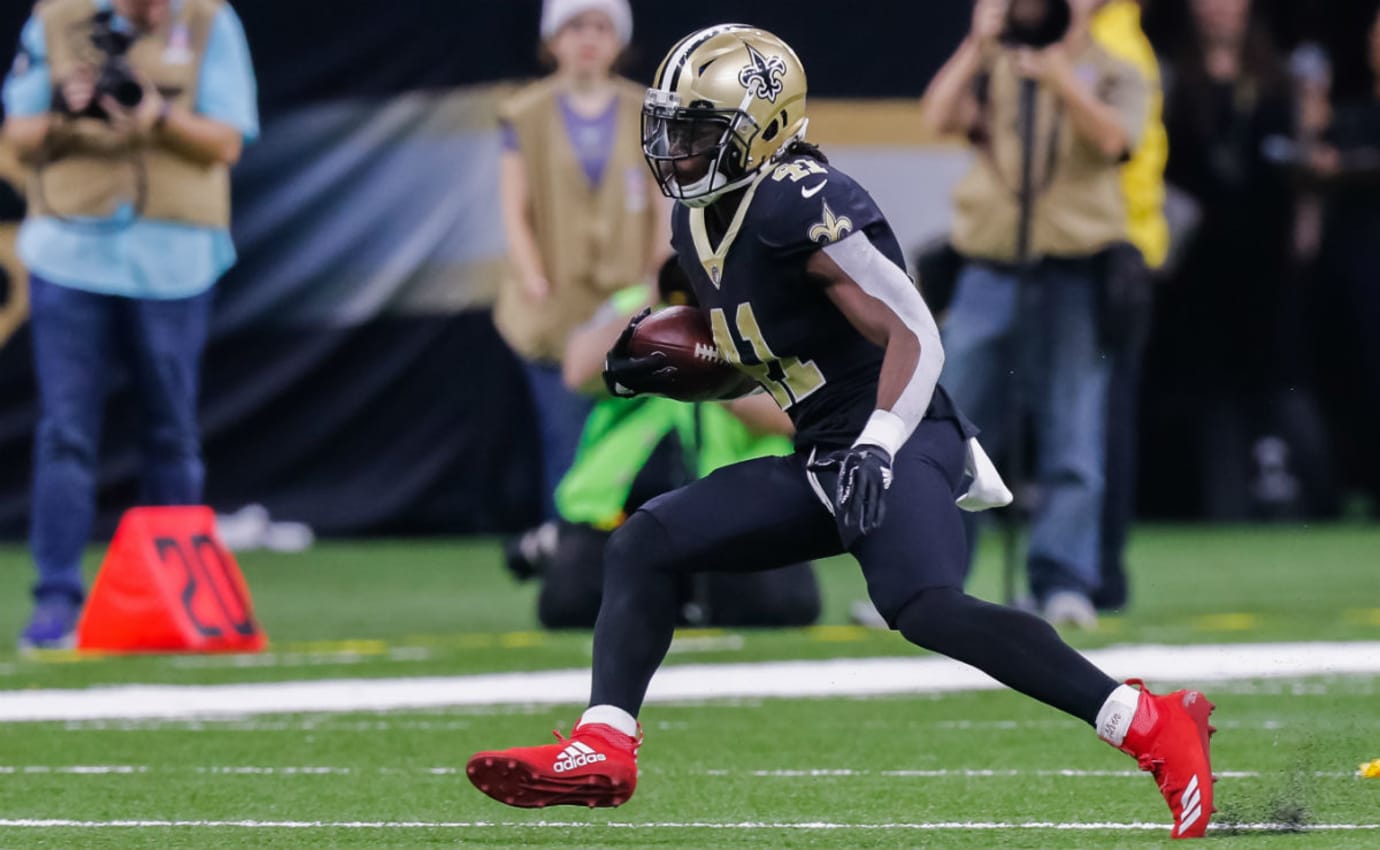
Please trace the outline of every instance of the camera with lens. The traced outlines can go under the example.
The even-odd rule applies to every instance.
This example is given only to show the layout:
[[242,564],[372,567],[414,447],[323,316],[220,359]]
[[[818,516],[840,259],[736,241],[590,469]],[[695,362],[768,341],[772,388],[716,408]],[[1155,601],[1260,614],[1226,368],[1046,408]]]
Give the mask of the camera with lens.
[[92,102],[82,111],[77,113],[64,106],[64,111],[77,117],[90,117],[109,121],[109,116],[99,102],[108,95],[126,109],[133,109],[141,103],[144,96],[143,87],[126,57],[138,36],[115,28],[111,11],[97,13],[91,20],[90,42],[104,56],[94,82]]
[[1064,40],[1072,23],[1072,10],[1067,0],[1011,0],[1001,41],[1006,46],[1039,49],[1047,48]]

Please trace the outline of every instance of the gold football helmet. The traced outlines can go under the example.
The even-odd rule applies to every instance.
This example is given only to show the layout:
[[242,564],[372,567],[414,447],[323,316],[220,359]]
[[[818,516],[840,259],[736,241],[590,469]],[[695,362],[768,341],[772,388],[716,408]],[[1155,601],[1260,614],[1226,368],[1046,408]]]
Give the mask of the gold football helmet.
[[675,45],[661,64],[643,103],[643,152],[663,194],[690,206],[706,206],[726,193],[750,183],[765,166],[779,158],[789,145],[805,136],[807,79],[798,57],[784,41],[767,31],[740,24],[723,24],[694,32]]

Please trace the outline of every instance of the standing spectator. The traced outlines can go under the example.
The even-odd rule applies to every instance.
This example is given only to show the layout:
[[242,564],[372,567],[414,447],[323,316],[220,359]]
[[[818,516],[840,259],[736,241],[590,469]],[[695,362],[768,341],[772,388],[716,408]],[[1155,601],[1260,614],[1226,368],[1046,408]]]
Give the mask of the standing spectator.
[[1168,180],[1191,195],[1201,207],[1201,222],[1181,269],[1162,293],[1157,320],[1175,330],[1172,343],[1162,337],[1152,358],[1158,371],[1155,402],[1163,433],[1195,435],[1189,443],[1164,447],[1159,454],[1185,459],[1182,465],[1164,464],[1165,485],[1190,498],[1202,494],[1204,513],[1215,518],[1243,519],[1262,512],[1294,510],[1299,473],[1318,464],[1301,461],[1296,451],[1316,443],[1313,409],[1306,393],[1295,300],[1294,185],[1276,150],[1294,136],[1295,118],[1288,77],[1263,19],[1250,0],[1191,0],[1191,33],[1180,41],[1165,105],[1170,140]]
[[[5,136],[35,168],[18,249],[31,274],[32,337],[41,411],[35,442],[30,542],[38,574],[33,615],[20,637],[21,648],[69,645],[84,595],[80,561],[94,515],[98,448],[105,397],[121,368],[132,381],[142,412],[143,504],[201,503],[204,477],[196,412],[200,358],[204,347],[213,285],[236,259],[230,236],[229,168],[258,131],[255,81],[241,24],[229,5],[212,0],[50,0],[39,5],[22,32],[19,56],[4,85]],[[118,87],[98,86],[109,74],[112,43],[129,44],[127,60],[134,76]]]
[[[922,114],[933,131],[967,131],[979,154],[955,194],[954,246],[969,260],[962,272],[944,330],[946,387],[984,432],[994,455],[1005,453],[1010,443],[1003,431],[1013,415],[1009,382],[1016,381],[1035,428],[1039,456],[1034,476],[1043,494],[1033,521],[1028,567],[1032,591],[1047,620],[1092,628],[1097,622],[1090,596],[1098,587],[1106,441],[1108,360],[1103,356],[1099,312],[1104,250],[1126,239],[1126,207],[1120,184],[1120,164],[1138,144],[1145,118],[1149,84],[1133,67],[1113,57],[1090,38],[1089,22],[1098,0],[1072,2],[1073,23],[1062,40],[1042,50],[1001,44],[1008,5],[1000,0],[978,0],[971,34],[937,75],[925,97]],[[1022,258],[1018,246],[1022,151],[1018,102],[1022,79],[1038,80],[1032,183],[1037,190],[1030,225],[1030,254]],[[1031,0],[1010,6],[1033,30],[1053,12],[1055,0]]]
[[632,38],[632,17],[626,0],[546,0],[541,21],[544,52],[555,64],[555,72],[517,93],[500,111],[504,143],[500,175],[503,216],[511,266],[495,307],[495,322],[502,336],[523,361],[542,441],[543,517],[555,518],[553,495],[560,478],[569,467],[591,402],[563,386],[560,362],[569,332],[588,321],[609,295],[631,284],[653,280],[660,261],[669,254],[669,222],[666,203],[650,179],[640,151],[640,114],[645,88],[614,74],[617,60]]
[[1141,26],[1141,7],[1138,0],[1109,0],[1097,11],[1091,28],[1094,40],[1112,55],[1134,66],[1149,85],[1143,136],[1131,159],[1122,167],[1121,182],[1127,210],[1127,238],[1135,250],[1116,253],[1117,265],[1106,272],[1117,275],[1114,292],[1122,320],[1116,334],[1105,334],[1112,363],[1108,391],[1106,487],[1102,532],[1099,587],[1091,596],[1097,609],[1112,610],[1123,608],[1128,600],[1125,554],[1130,526],[1135,514],[1140,376],[1152,310],[1153,271],[1163,267],[1169,251],[1169,229],[1164,210],[1168,137],[1163,121],[1163,101],[1158,60]]
[[1320,299],[1326,310],[1321,344],[1327,352],[1325,378],[1341,421],[1345,459],[1340,467],[1354,471],[1354,482],[1366,488],[1380,503],[1380,452],[1375,438],[1380,432],[1380,173],[1380,17],[1378,13],[1368,32],[1367,59],[1373,82],[1367,96],[1342,101],[1330,110],[1325,101],[1300,111],[1324,115],[1321,139],[1304,151],[1305,174],[1322,194],[1324,218],[1318,281],[1324,292]]

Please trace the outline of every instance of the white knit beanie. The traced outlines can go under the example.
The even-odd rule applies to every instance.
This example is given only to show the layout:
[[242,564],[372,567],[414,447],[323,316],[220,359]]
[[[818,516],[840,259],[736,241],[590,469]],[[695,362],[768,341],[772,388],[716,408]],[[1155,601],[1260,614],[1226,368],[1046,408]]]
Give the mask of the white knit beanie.
[[613,22],[615,30],[621,41],[625,46],[631,42],[633,26],[631,10],[627,0],[545,0],[541,20],[541,35],[543,40],[550,40],[570,20],[588,11],[601,11],[608,15]]

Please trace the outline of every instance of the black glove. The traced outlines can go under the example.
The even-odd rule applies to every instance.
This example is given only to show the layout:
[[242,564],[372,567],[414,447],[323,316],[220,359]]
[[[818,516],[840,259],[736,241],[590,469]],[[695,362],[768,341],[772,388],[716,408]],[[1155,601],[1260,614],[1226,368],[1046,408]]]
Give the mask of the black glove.
[[653,393],[675,375],[676,369],[667,364],[665,355],[659,352],[643,357],[631,357],[628,352],[628,344],[638,324],[650,315],[650,309],[646,308],[632,318],[606,356],[602,377],[609,392],[616,397],[629,398],[642,394]]
[[844,450],[835,451],[818,458],[810,464],[810,470],[817,473],[831,473],[837,476],[834,488],[835,517],[845,548],[849,547],[860,537],[879,528],[885,517],[885,493],[892,481],[892,459],[888,451],[873,445],[860,445]]

